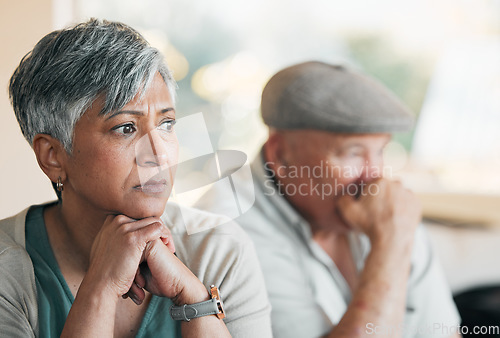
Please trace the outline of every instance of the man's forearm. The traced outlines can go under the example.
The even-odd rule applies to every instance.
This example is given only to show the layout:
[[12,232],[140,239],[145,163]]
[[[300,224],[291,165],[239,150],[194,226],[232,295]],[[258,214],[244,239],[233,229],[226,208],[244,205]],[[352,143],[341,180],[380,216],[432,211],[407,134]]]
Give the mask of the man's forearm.
[[367,325],[371,323],[375,327],[380,325],[398,330],[404,317],[406,297],[406,285],[409,274],[412,245],[412,241],[402,241],[394,243],[373,243],[372,249],[365,262],[365,266],[360,276],[359,283],[346,312],[339,323],[327,336],[328,338],[339,337],[361,337],[366,336],[370,333]]

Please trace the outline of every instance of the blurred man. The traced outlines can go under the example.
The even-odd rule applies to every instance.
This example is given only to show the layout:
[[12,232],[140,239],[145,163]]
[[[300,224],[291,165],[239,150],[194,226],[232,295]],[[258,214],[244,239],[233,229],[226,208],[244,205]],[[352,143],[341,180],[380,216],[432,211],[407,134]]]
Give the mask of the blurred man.
[[[409,130],[413,122],[412,116],[396,98],[381,85],[366,77],[343,67],[316,62],[308,62],[284,69],[272,77],[263,91],[261,108],[264,121],[269,127],[269,137],[251,166],[255,184],[255,203],[250,210],[237,219],[254,241],[259,256],[272,306],[273,333],[277,337],[354,337],[363,336],[398,337],[456,337],[460,319],[440,267],[433,254],[423,228],[418,226],[421,218],[420,206],[415,196],[398,182],[388,179],[383,163],[383,149],[390,140],[392,132]],[[206,210],[223,213],[228,206],[220,191],[212,188],[197,205]],[[238,191],[238,199],[252,198],[253,194]]]

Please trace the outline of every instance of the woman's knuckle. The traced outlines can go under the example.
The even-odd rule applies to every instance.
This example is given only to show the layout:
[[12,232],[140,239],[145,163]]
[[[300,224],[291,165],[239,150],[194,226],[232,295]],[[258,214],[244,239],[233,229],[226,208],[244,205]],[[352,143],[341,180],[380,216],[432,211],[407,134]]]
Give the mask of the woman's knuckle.
[[133,244],[135,244],[137,240],[137,236],[135,232],[129,232],[125,234],[124,239],[125,237],[125,242],[130,245]]
[[128,221],[128,217],[127,217],[124,215],[118,215],[115,217],[115,221],[120,224],[125,223]]
[[126,224],[122,224],[119,229],[121,231],[124,233],[128,233],[131,232],[131,231],[133,227],[131,223],[124,223]]

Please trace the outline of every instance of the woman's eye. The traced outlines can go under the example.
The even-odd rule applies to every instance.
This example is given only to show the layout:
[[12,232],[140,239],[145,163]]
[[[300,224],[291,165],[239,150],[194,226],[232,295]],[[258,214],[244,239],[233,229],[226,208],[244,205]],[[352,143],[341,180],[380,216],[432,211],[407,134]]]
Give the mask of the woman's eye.
[[120,134],[127,135],[134,133],[137,130],[135,126],[131,123],[126,123],[128,124],[121,125],[113,129],[114,131]]
[[160,124],[161,125],[157,128],[164,131],[171,132],[173,131],[173,128],[176,122],[176,120],[168,120],[164,122]]

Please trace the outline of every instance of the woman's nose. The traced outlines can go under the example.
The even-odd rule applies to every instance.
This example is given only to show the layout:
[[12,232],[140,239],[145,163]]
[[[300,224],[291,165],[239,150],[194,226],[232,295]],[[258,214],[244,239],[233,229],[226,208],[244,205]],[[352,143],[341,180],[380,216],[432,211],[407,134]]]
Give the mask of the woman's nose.
[[136,145],[136,160],[138,165],[142,167],[160,167],[166,165],[168,162],[169,155],[168,142],[162,138],[159,131],[155,129],[153,129],[142,137]]

